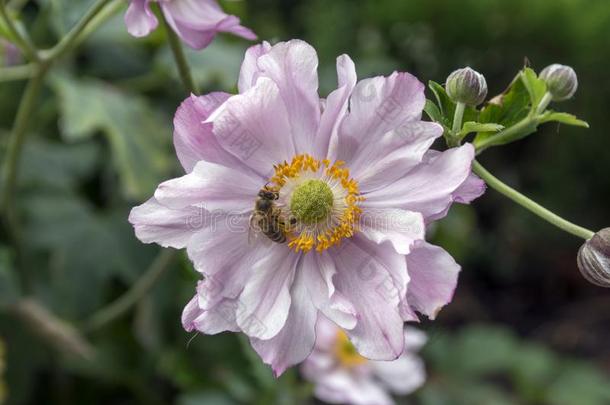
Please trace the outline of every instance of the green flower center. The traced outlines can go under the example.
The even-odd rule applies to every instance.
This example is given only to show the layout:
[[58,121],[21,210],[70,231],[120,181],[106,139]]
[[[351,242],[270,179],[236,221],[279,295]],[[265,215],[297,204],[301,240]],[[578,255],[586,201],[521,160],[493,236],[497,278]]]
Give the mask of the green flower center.
[[333,207],[333,203],[334,197],[331,189],[324,181],[315,179],[305,181],[294,189],[290,203],[290,208],[293,216],[302,223],[309,225],[315,224],[327,218]]

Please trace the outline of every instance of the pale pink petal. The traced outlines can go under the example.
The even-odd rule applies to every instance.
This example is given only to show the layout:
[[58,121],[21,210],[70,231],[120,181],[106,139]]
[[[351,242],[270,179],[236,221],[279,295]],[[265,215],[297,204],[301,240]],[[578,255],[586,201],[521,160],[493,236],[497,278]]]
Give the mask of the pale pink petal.
[[145,243],[157,243],[164,247],[171,247],[179,249],[185,247],[193,234],[193,223],[204,227],[209,221],[210,213],[198,207],[189,207],[182,209],[171,209],[162,205],[153,197],[141,205],[133,208],[130,213],[129,217],[129,221],[134,227],[137,238]]
[[[368,358],[378,360],[392,360],[398,357],[403,351],[404,341],[402,322],[398,309],[400,297],[395,288],[392,273],[396,270],[386,267],[386,258],[373,256],[376,244],[362,240],[359,246],[353,240],[347,240],[337,249],[333,250],[333,256],[337,270],[334,280],[336,289],[348,298],[355,308],[358,315],[358,323],[353,329],[347,331],[350,338],[361,354]],[[361,246],[367,247],[367,252]]]
[[[202,122],[225,101],[231,96],[227,93],[216,92],[208,94],[204,96],[199,96],[192,95],[184,100],[178,108],[174,117],[174,144],[177,156],[186,172],[190,172],[199,160],[207,160],[215,163],[219,162],[209,158],[210,156],[215,157],[229,155],[232,159],[232,156],[225,152],[217,148],[210,150],[209,133],[211,133],[211,124],[205,125]],[[228,160],[227,165],[234,162]]]
[[194,324],[194,320],[201,315],[203,311],[199,308],[198,301],[198,297],[196,294],[187,304],[183,310],[181,319],[183,327],[186,331],[190,332],[195,329]]
[[151,0],[131,0],[131,1],[124,17],[128,32],[133,36],[138,37],[146,36],[157,27],[158,23],[157,19],[150,9],[149,4]]
[[460,147],[449,149],[430,162],[422,162],[393,184],[366,194],[366,199],[361,205],[366,208],[381,208],[390,207],[404,209],[422,213],[426,221],[435,215],[446,210],[453,201],[453,194],[464,182],[469,176],[474,155],[474,150],[471,144],[466,144]]
[[290,161],[295,154],[295,149],[292,138],[291,126],[288,120],[288,114],[278,87],[273,81],[264,77],[257,79],[256,85],[243,94],[231,97],[208,121],[213,122],[214,132],[220,145],[261,176],[268,177],[273,174],[273,165],[286,160]]
[[271,46],[266,40],[263,43],[252,46],[248,48],[241,66],[238,82],[238,89],[240,94],[245,92],[255,85],[256,81],[261,74],[261,71],[258,65],[258,59],[263,55],[269,52]]
[[358,180],[361,192],[365,194],[374,190],[385,187],[406,176],[408,172],[421,162],[426,152],[435,140],[442,135],[443,131],[442,127],[435,123],[417,121],[407,123],[396,129],[376,137],[374,141],[368,139],[361,142],[353,157],[349,162],[350,174]]
[[314,137],[320,121],[320,114],[318,90],[318,77],[317,73],[318,61],[316,51],[306,42],[299,40],[293,40],[286,42],[278,43],[258,58],[258,65],[262,75],[271,79],[278,87],[286,109],[296,150],[302,153],[311,151]]
[[418,242],[407,257],[407,266],[411,280],[408,286],[407,298],[411,306],[431,319],[434,319],[442,307],[451,301],[456,287],[460,267],[450,255],[440,247],[424,242]]
[[323,379],[316,380],[314,391],[314,395],[325,402],[342,404],[345,403],[352,405],[393,405],[394,401],[392,399],[379,384],[370,378],[357,376],[342,368],[338,368],[332,372],[325,374]]
[[217,303],[214,307],[207,310],[203,310],[199,316],[193,320],[191,325],[192,329],[196,330],[203,333],[213,335],[227,331],[236,332],[242,331],[236,323],[236,314],[239,309],[239,302],[234,299],[223,299]]
[[[470,173],[466,179],[452,194],[452,201],[461,204],[468,204],[486,192],[486,183],[473,173]],[[450,205],[448,205],[444,210],[433,215],[429,215],[426,219],[426,222],[429,223],[445,217],[450,209]],[[433,161],[441,155],[441,152],[434,150],[428,150],[424,156],[423,161],[429,163]]]
[[372,208],[364,211],[360,219],[359,228],[360,232],[368,239],[378,244],[389,241],[397,252],[401,254],[405,254],[409,253],[411,245],[417,240],[423,240],[425,236],[425,225],[422,215],[419,213],[398,209],[376,209]]
[[245,267],[248,274],[257,256],[266,252],[267,248],[262,243],[260,238],[249,237],[250,227],[250,213],[243,214],[217,215],[210,218],[211,225],[198,231],[192,238],[187,247],[187,252],[194,265],[196,270],[209,276],[236,267]]
[[326,100],[315,139],[315,147],[314,152],[315,156],[329,156],[329,148],[332,143],[337,143],[338,129],[347,112],[350,97],[355,86],[357,79],[354,62],[346,55],[342,55],[337,58],[336,63],[337,67],[338,85],[338,89],[329,94]]
[[423,361],[415,355],[411,354],[404,354],[394,361],[386,362],[372,362],[371,364],[377,377],[381,380],[381,382],[393,392],[397,394],[404,395],[411,393],[422,386],[426,379],[425,369]]
[[484,181],[477,176],[475,174],[471,173],[464,182],[454,191],[453,196],[454,201],[458,203],[464,204],[468,204],[479,197],[485,193],[486,189],[486,185]]
[[282,245],[275,244],[268,253],[251,267],[251,276],[239,298],[241,307],[237,315],[237,323],[246,334],[252,338],[267,340],[277,335],[284,326],[286,322],[291,304],[291,297],[290,290],[299,256]]
[[396,129],[410,121],[419,121],[425,103],[424,86],[418,79],[407,73],[395,72],[387,77],[378,77],[362,80],[356,86],[352,94],[350,102],[350,112],[340,129],[340,136],[354,137],[360,141],[377,139],[377,137]]
[[249,175],[235,169],[204,161],[199,161],[191,172],[179,178],[166,181],[159,185],[155,193],[155,197],[161,204],[175,209],[179,209],[194,205],[204,206],[207,211],[221,213],[241,214],[252,209],[258,192],[262,186],[260,178],[255,175]]
[[277,335],[268,340],[251,339],[251,344],[265,363],[271,365],[275,376],[278,377],[288,368],[303,361],[312,351],[316,338],[315,329],[317,314],[317,310],[312,302],[308,291],[302,279],[309,270],[302,265],[297,268],[296,279],[292,286],[290,293],[292,300],[286,323]]
[[195,49],[203,49],[210,43],[218,32],[229,32],[247,39],[256,39],[256,35],[249,29],[240,25],[240,21],[237,17],[226,14],[223,11],[215,0],[175,0],[159,2],[166,19],[174,31],[179,35],[181,39],[191,47]]
[[184,309],[182,315],[182,324],[184,329],[189,332],[196,330],[203,333],[212,334],[216,334],[225,331],[239,331],[235,321],[235,315],[237,307],[237,302],[233,299],[219,299],[207,308],[203,308],[201,304],[202,298],[202,294],[209,292],[201,287],[204,281],[199,281],[197,288],[197,293],[193,299],[191,299]]
[[357,314],[353,304],[348,299],[335,289],[333,281],[333,277],[336,272],[334,262],[327,252],[319,254],[308,254],[303,257],[303,274],[302,282],[306,285],[314,305],[328,318],[340,326],[345,329],[353,329],[356,324],[357,318]]

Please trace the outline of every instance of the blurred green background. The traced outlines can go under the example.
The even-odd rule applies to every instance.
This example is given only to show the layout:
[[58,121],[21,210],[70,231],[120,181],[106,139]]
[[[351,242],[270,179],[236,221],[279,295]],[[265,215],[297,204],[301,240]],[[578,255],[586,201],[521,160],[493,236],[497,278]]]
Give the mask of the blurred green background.
[[[171,145],[172,114],[184,96],[162,31],[139,41],[127,35],[121,12],[52,70],[31,123],[21,165],[17,202],[23,233],[24,267],[31,276],[34,297],[49,311],[83,329],[88,345],[75,352],[73,341],[27,323],[19,311],[4,310],[0,314],[0,334],[5,345],[4,357],[0,349],[0,374],[5,381],[8,404],[286,404],[315,402],[306,398],[310,390],[293,369],[277,381],[238,335],[192,336],[181,330],[180,311],[193,294],[196,276],[186,258],[180,254],[152,290],[124,316],[102,328],[89,327],[92,314],[123,294],[149,267],[160,249],[138,243],[127,220],[130,208],[149,198],[157,183],[180,172]],[[610,117],[607,112],[610,95],[610,2],[606,0],[246,0],[223,2],[227,10],[238,15],[266,41],[301,38],[315,46],[320,56],[321,94],[326,95],[335,85],[334,61],[339,54],[348,53],[355,61],[360,77],[406,69],[421,79],[441,82],[454,69],[468,64],[486,75],[491,95],[500,93],[525,62],[538,71],[554,61],[574,66],[581,84],[574,100],[554,106],[589,121],[591,130],[550,125],[522,142],[488,151],[480,160],[499,177],[572,221],[595,230],[610,226]],[[610,294],[581,279],[574,260],[581,241],[550,226],[491,190],[470,207],[454,207],[449,216],[431,230],[431,239],[449,250],[464,267],[456,297],[435,322],[421,324],[431,338],[424,351],[429,377],[427,385],[399,403],[433,405],[523,404],[610,405]],[[222,36],[203,52],[188,54],[197,81],[204,91],[234,91],[246,41]],[[37,46],[51,46],[79,19],[91,0],[40,0],[26,2],[21,15]],[[16,298],[15,253],[3,228],[0,244],[0,306],[10,309]],[[3,155],[24,82],[0,82],[0,134]]]

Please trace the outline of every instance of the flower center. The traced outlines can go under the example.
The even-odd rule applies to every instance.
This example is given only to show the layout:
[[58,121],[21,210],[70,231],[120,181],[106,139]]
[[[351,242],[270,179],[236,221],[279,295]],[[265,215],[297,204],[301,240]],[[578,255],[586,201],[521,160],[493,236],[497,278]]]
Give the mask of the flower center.
[[358,183],[350,177],[349,171],[341,160],[331,163],[328,159],[318,160],[307,154],[297,155],[289,162],[284,162],[274,166],[275,172],[266,187],[278,193],[278,198],[275,203],[280,212],[289,247],[297,252],[308,252],[313,249],[321,252],[339,243],[345,238],[353,237],[362,210],[358,205],[364,198],[360,196]]
[[355,347],[349,340],[346,334],[342,329],[337,334],[337,335],[334,347],[334,353],[338,362],[343,366],[349,368],[358,366],[366,363],[367,359],[360,355],[357,351]]
[[294,189],[290,202],[290,208],[291,212],[297,220],[305,224],[310,225],[315,224],[327,218],[331,211],[333,206],[334,196],[328,184],[322,180],[316,179],[311,179],[303,182]]

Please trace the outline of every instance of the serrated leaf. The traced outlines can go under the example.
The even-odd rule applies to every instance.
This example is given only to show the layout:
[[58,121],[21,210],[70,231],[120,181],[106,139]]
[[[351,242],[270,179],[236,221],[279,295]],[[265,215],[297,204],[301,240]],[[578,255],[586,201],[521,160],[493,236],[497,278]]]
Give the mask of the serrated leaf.
[[[530,94],[524,82],[521,78],[521,71],[513,80],[506,90],[501,94],[495,97],[488,103],[484,106],[480,113],[478,122],[483,123],[492,123],[501,125],[506,128],[512,126],[526,117],[531,109],[531,99]],[[475,138],[474,142],[478,143],[494,135],[495,131],[480,131]]]
[[538,106],[546,92],[546,83],[542,80],[538,78],[534,70],[530,68],[524,68],[520,74],[521,80],[528,92],[532,106]]
[[61,76],[53,78],[53,85],[59,96],[61,115],[60,129],[63,137],[68,141],[77,141],[91,137],[99,131],[107,137],[112,151],[112,159],[120,178],[124,194],[129,198],[142,199],[149,195],[160,181],[166,177],[170,166],[169,147],[171,132],[169,125],[170,118],[163,119],[140,97],[125,93],[105,83],[94,80],[79,80]]
[[553,122],[557,122],[568,125],[589,128],[589,124],[585,121],[579,119],[574,115],[568,113],[560,112],[549,111],[542,115],[540,123]]
[[492,123],[482,123],[469,121],[464,123],[461,131],[460,132],[461,137],[465,136],[470,133],[477,132],[497,132],[505,128],[503,125]]

